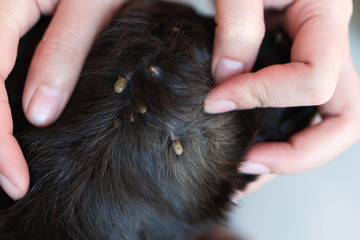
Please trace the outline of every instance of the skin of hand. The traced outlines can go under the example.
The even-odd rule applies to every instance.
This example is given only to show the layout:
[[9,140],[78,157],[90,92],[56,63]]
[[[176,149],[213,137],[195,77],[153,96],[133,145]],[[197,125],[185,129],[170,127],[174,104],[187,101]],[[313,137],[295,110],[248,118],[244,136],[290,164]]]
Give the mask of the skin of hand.
[[[347,48],[345,58],[334,95],[328,102],[320,106],[318,111],[322,118],[322,121],[314,124],[308,128],[296,134],[287,142],[260,143],[253,146],[249,154],[248,160],[244,168],[246,173],[257,173],[262,174],[257,181],[250,184],[244,192],[238,192],[235,201],[256,190],[266,183],[272,180],[279,174],[295,174],[315,168],[324,164],[329,161],[356,142],[360,140],[360,109],[359,105],[360,97],[360,79],[352,60],[349,48]],[[269,172],[274,174],[264,174]],[[258,165],[267,167],[258,167]],[[252,164],[256,164],[255,168]]]
[[[205,102],[205,111],[213,114],[239,109],[249,109],[257,107],[281,107],[318,105],[318,112],[322,119],[319,123],[310,126],[290,138],[288,142],[258,143],[251,148],[247,160],[240,169],[241,172],[252,174],[293,174],[305,171],[319,166],[329,161],[360,139],[360,80],[350,54],[348,31],[352,10],[352,1],[322,0],[313,1],[307,0],[275,0],[271,1],[255,0],[251,1],[243,0],[230,0],[226,1],[216,0],[216,20],[218,25],[216,31],[212,67],[214,76],[218,84],[209,94]],[[271,66],[254,73],[248,73],[252,67],[264,33],[263,7],[271,7],[284,10],[282,22],[293,41],[291,53],[291,63]],[[255,183],[249,188],[254,189],[260,184]]]
[[51,23],[38,46],[31,64],[25,86],[23,97],[23,106],[25,114],[29,121],[37,126],[46,126],[54,122],[62,111],[70,97],[83,64],[93,42],[98,34],[107,24],[124,3],[124,0],[0,0],[0,114],[0,185],[9,196],[15,200],[22,198],[27,193],[29,186],[29,174],[27,165],[18,143],[12,134],[13,126],[7,94],[5,88],[5,80],[13,68],[16,58],[19,39],[37,23],[41,14],[54,16]]

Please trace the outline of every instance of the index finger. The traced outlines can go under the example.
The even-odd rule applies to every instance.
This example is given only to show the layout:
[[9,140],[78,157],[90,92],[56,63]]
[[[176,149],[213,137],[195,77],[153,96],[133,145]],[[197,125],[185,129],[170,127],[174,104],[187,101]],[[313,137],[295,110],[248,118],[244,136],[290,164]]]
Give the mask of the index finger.
[[254,0],[250,1],[246,0],[229,0],[225,1],[221,0],[216,0],[216,16],[215,18],[217,25],[215,32],[212,68],[215,79],[218,83],[228,79],[228,78],[243,72],[248,72],[251,70],[256,58],[265,30],[263,12],[263,0]]

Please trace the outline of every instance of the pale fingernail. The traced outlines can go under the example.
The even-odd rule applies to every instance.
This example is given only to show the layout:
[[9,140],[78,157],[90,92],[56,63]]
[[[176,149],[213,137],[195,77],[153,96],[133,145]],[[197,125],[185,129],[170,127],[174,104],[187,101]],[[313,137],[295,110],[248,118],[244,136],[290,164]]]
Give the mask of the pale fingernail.
[[223,59],[220,59],[217,65],[214,75],[215,79],[220,82],[229,78],[236,75],[243,73],[244,69],[244,63],[238,61],[225,58],[221,58]]
[[235,103],[229,100],[205,100],[204,107],[204,111],[207,113],[215,114],[218,113],[222,113],[231,111],[236,110],[237,107]]
[[264,165],[256,163],[252,163],[248,162],[247,163],[243,163],[240,168],[240,172],[242,173],[249,174],[265,174],[270,173],[270,169]]
[[20,191],[20,190],[13,185],[6,177],[0,174],[0,184],[4,191],[7,193],[9,197],[16,201],[17,200],[19,199]]
[[26,110],[28,116],[33,124],[40,126],[45,125],[52,121],[53,119],[57,117],[63,97],[63,94],[61,90],[55,87],[45,86],[47,85],[42,85],[36,89]]

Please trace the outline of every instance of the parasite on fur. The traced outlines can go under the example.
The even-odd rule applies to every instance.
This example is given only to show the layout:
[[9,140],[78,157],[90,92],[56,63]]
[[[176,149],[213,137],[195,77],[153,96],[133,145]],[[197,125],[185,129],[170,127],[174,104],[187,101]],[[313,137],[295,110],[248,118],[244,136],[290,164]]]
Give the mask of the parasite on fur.
[[141,114],[145,114],[147,111],[147,107],[144,105],[138,105],[138,110]]
[[117,93],[122,93],[125,89],[127,86],[127,82],[128,82],[126,78],[122,77],[118,77],[118,78],[114,85],[114,91]]
[[135,117],[133,113],[131,113],[130,116],[130,120],[132,123],[135,122]]
[[182,155],[183,151],[183,148],[181,144],[177,139],[176,141],[174,141],[172,142],[172,146],[174,150],[175,154],[179,156]]
[[114,124],[114,128],[119,128],[121,124],[121,120],[117,118],[114,120],[113,126]]
[[150,71],[148,72],[154,73],[158,72],[157,71],[156,67],[152,65],[150,66],[149,66],[148,70]]
[[173,28],[172,26],[172,31],[174,32],[178,32],[179,30],[179,28],[174,26]]
[[148,72],[153,75],[158,76],[159,76],[160,71],[159,68],[153,65],[152,65],[148,67]]

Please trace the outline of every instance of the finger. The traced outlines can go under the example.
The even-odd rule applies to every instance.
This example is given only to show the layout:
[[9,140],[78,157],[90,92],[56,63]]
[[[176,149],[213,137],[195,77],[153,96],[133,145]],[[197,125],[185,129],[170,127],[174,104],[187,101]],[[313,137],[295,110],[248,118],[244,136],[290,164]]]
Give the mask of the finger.
[[244,191],[240,191],[238,190],[233,198],[233,202],[237,202],[243,198],[243,197],[248,195],[256,191],[263,186],[269,182],[273,180],[278,176],[274,174],[265,174],[260,176],[259,176],[257,180],[249,183]]
[[36,1],[38,6],[41,11],[42,14],[45,15],[52,15],[55,11],[60,0],[34,0],[32,1]]
[[26,162],[24,158],[20,148],[16,140],[12,134],[13,129],[12,124],[11,113],[5,88],[4,83],[4,79],[1,79],[0,94],[0,184],[3,189],[12,199],[17,200],[23,197],[27,193],[29,186],[29,174]]
[[270,8],[274,9],[281,10],[288,6],[295,1],[293,0],[264,0],[264,7],[266,8]]
[[[356,120],[360,121],[360,105],[358,104],[360,101],[360,82],[359,75],[352,59],[350,48],[350,44],[349,39],[346,45],[345,56],[341,72],[337,86],[333,96],[326,104],[322,105],[319,109],[320,114],[327,116],[336,116],[340,115],[352,120],[356,121]],[[359,131],[360,130],[357,126],[354,132]],[[359,135],[360,138],[360,132]]]
[[85,0],[74,1],[70,0],[63,0],[59,4],[51,23],[36,51],[31,64],[25,86],[23,98],[23,105],[26,116],[30,122],[38,126],[45,126],[55,121],[62,111],[70,96],[73,90],[86,57],[93,42],[100,31],[108,22],[124,1],[109,1],[95,0],[91,1]]
[[[259,170],[266,168],[275,173],[286,174],[296,173],[311,169],[321,165],[332,159],[360,139],[360,131],[359,127],[360,121],[360,107],[358,104],[360,101],[360,80],[356,69],[352,61],[350,52],[349,43],[346,43],[345,58],[337,86],[334,94],[330,101],[319,108],[319,113],[323,116],[323,121],[300,132],[292,137],[288,143],[260,143],[253,146],[249,154],[248,165],[265,166]],[[241,170],[247,171],[247,168]]]
[[270,169],[272,173],[287,174],[292,174],[308,170],[319,166],[329,161],[360,139],[360,131],[359,127],[360,121],[360,107],[358,104],[360,101],[360,80],[351,59],[349,50],[347,50],[347,56],[344,63],[336,91],[332,99],[318,110],[323,117],[323,121],[296,134],[286,143],[260,143],[253,146],[249,154],[249,162],[263,165]]
[[1,133],[0,136],[0,184],[3,189],[13,200],[17,200],[24,197],[27,192],[28,192],[30,179],[27,165],[23,155],[19,146],[12,133]]
[[205,104],[205,110],[210,113],[217,113],[237,109],[246,109],[258,107],[278,107],[308,105],[319,105],[328,101],[331,97],[335,88],[342,64],[347,37],[349,20],[351,15],[351,1],[341,2],[333,0],[329,1],[320,1],[309,3],[305,1],[295,1],[287,10],[287,21],[289,25],[290,34],[294,39],[291,55],[291,63],[282,65],[276,65],[265,68],[255,73],[236,76],[213,89],[207,97]]
[[262,143],[256,144],[252,147],[248,157],[248,161],[263,165],[270,169],[272,173],[283,174],[293,174],[305,171],[321,166],[335,157],[354,143],[353,130],[348,127],[348,123],[334,117],[335,118],[330,118],[315,126],[309,128],[305,131],[296,135],[288,142]]
[[[13,128],[11,112],[5,87],[5,77],[7,77],[12,68],[15,61],[17,48],[19,37],[18,33],[12,32],[8,30],[0,29],[0,43],[1,48],[0,55],[0,184],[3,189],[12,199],[17,200],[23,197],[27,193],[29,186],[29,175],[27,165],[20,148],[12,133]],[[9,37],[6,40],[5,36]],[[2,33],[7,34],[5,35],[1,34]]]
[[12,133],[13,128],[11,114],[7,94],[5,88],[5,80],[14,66],[16,57],[19,38],[35,24],[40,15],[40,11],[34,1],[8,0],[3,0],[0,6],[0,184],[3,189],[12,199],[16,200],[23,197],[29,189],[29,174],[26,162],[18,144]]
[[213,74],[217,82],[221,82],[237,74],[250,71],[255,61],[258,51],[260,45],[264,35],[265,27],[264,28],[263,5],[262,0],[254,0],[250,1],[244,0],[230,0],[226,1],[220,0],[216,0],[216,19],[217,25],[215,33],[213,57],[212,66]]

